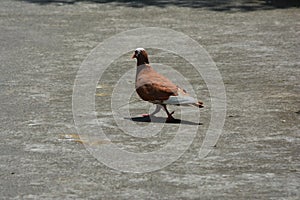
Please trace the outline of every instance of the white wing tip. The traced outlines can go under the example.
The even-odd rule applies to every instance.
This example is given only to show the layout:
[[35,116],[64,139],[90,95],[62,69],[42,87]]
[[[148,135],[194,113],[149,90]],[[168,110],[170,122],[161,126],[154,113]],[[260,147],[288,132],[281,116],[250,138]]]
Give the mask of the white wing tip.
[[195,99],[195,98],[188,96],[170,96],[168,100],[163,101],[163,103],[173,105],[182,105],[195,104],[199,102]]

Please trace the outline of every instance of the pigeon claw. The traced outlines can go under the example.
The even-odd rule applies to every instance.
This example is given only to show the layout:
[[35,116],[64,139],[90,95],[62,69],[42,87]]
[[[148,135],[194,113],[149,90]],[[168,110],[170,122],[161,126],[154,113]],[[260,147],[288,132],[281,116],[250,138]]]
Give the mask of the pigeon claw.
[[166,123],[179,123],[182,121],[180,119],[176,119],[170,115],[166,120]]

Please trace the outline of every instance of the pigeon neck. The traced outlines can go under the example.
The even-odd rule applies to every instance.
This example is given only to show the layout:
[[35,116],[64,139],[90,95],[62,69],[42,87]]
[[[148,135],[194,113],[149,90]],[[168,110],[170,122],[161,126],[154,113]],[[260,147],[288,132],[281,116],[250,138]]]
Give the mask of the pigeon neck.
[[137,66],[144,65],[145,64],[149,64],[149,61],[147,57],[142,56],[138,58],[137,61]]
[[147,64],[144,64],[137,66],[136,75],[136,82],[138,80],[138,76],[144,72],[146,71],[144,70],[148,71],[147,70],[151,69],[151,66]]

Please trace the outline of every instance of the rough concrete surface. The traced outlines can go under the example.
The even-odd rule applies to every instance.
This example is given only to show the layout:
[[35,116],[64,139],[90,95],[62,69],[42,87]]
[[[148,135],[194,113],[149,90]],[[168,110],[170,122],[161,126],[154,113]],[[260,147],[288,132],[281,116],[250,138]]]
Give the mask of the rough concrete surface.
[[[300,101],[300,9],[292,7],[281,9],[275,8],[260,1],[128,1],[20,0],[0,0],[0,63],[1,67],[0,80],[0,135],[0,199],[258,199],[300,199],[300,139],[299,135]],[[75,129],[72,111],[72,96],[74,80],[81,64],[93,48],[109,37],[121,32],[140,27],[160,27],[169,28],[183,33],[191,37],[205,48],[216,64],[222,76],[226,88],[227,104],[226,122],[222,134],[214,148],[205,159],[199,159],[197,155],[210,121],[210,97],[204,82],[191,71],[182,69],[183,74],[188,77],[199,97],[207,105],[201,112],[201,122],[196,137],[188,150],[177,160],[169,166],[153,172],[140,174],[119,172],[106,166],[93,157],[85,148]],[[162,146],[172,138],[172,130],[177,128],[177,124],[168,124],[160,135],[154,138],[140,141],[118,132],[110,111],[110,94],[116,81],[124,70],[136,66],[135,62],[127,58],[130,53],[119,58],[106,73],[103,88],[97,88],[96,109],[99,121],[103,122],[104,131],[112,141],[133,151],[149,151]],[[150,48],[150,59],[170,65],[184,65],[182,61]],[[138,114],[141,110],[133,108],[132,112]],[[141,122],[140,126],[148,125],[148,122]],[[141,106],[149,104],[142,102],[137,102]],[[106,145],[97,141],[94,145]]]

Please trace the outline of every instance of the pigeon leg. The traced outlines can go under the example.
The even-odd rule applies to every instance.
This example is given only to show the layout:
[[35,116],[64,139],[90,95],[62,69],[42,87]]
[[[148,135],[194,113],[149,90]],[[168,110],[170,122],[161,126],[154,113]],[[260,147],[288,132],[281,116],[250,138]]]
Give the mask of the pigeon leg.
[[158,104],[156,104],[156,108],[150,115],[150,116],[154,116],[156,114],[161,110],[162,106]]
[[156,109],[150,114],[145,114],[141,115],[144,117],[148,117],[153,116],[159,112],[161,110],[162,106],[158,104],[156,104]]
[[172,116],[174,113],[174,111],[170,113],[167,109],[167,106],[164,104],[162,105],[168,116],[166,122],[168,123],[177,122],[179,121]]

